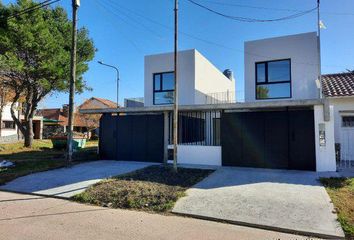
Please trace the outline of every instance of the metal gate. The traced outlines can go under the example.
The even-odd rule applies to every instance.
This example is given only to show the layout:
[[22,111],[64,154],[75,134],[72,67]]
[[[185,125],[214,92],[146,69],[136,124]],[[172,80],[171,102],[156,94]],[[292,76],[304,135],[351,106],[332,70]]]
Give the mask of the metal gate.
[[221,133],[222,161],[223,165],[230,166],[255,167],[268,168],[290,169],[311,170],[315,170],[315,147],[314,124],[314,115],[313,110],[289,110],[285,111],[242,112],[235,112],[223,113],[221,119]]
[[341,120],[340,139],[341,143],[340,152],[340,160],[339,167],[342,168],[353,168],[354,166],[354,116],[341,116]]
[[163,162],[164,136],[164,122],[163,114],[145,115],[134,115],[112,116],[106,114],[102,116],[100,123],[100,140],[99,144],[100,148],[100,155],[102,159],[111,159],[129,161],[160,162]]

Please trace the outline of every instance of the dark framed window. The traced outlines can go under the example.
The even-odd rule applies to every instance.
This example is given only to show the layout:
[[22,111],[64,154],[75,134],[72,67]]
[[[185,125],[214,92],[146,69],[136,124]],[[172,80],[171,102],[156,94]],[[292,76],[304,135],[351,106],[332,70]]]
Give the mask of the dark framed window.
[[174,100],[174,72],[166,72],[162,73],[157,73],[153,74],[153,103],[154,105],[173,104]]
[[342,116],[342,127],[354,127],[354,116]]
[[291,88],[291,59],[284,59],[282,60],[278,60],[262,62],[257,62],[256,65],[255,76],[256,74],[256,99],[271,99],[290,98],[292,97]]
[[2,128],[5,129],[15,129],[15,125],[14,121],[3,121],[2,124]]

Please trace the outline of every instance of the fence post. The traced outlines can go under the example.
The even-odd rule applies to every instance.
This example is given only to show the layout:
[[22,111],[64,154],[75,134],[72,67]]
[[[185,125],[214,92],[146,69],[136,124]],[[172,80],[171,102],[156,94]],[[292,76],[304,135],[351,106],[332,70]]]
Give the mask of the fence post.
[[169,112],[164,112],[164,164],[167,164],[168,158],[168,146],[169,130]]

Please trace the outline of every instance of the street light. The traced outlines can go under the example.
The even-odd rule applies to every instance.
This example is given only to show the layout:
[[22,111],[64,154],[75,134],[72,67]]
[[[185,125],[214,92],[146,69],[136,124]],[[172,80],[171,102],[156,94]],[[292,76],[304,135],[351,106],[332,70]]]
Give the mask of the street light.
[[117,80],[116,78],[117,84],[117,108],[119,107],[119,103],[118,105],[119,99],[119,71],[117,67],[107,64],[103,63],[102,61],[98,61],[99,64],[115,69],[117,73]]

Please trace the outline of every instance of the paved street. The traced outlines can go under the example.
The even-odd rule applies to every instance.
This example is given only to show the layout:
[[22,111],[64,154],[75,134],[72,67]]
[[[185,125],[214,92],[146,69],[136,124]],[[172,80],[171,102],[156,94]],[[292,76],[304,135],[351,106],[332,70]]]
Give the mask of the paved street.
[[99,239],[155,239],[181,239],[185,240],[192,239],[236,239],[240,240],[245,239],[306,239],[305,237],[251,228],[189,218],[173,216],[166,216],[134,211],[104,208],[85,205],[59,199],[46,198],[29,195],[17,194],[5,192],[0,192],[0,210],[1,214],[0,219],[0,240],[16,240],[21,239],[32,240],[53,239],[51,240],[74,239],[96,240]]

